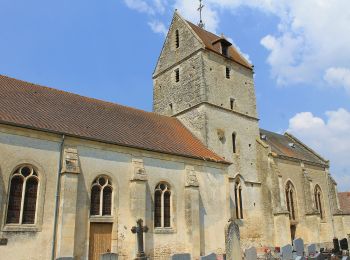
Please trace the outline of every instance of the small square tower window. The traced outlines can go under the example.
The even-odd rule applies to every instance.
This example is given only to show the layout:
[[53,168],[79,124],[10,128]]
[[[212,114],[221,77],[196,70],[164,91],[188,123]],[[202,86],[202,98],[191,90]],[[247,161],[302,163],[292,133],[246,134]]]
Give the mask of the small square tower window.
[[180,74],[179,69],[176,69],[175,72],[175,81],[178,82],[180,81]]
[[230,101],[230,109],[233,110],[234,106],[235,99],[233,98],[231,98]]
[[229,79],[230,79],[230,68],[228,67],[226,67],[226,78]]

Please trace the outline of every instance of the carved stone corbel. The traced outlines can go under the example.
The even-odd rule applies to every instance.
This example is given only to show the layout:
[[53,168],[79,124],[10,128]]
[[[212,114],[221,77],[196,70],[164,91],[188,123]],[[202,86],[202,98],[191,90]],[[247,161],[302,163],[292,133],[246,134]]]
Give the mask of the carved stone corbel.
[[196,173],[193,166],[187,166],[186,169],[186,177],[185,186],[188,187],[199,187],[199,184]]
[[76,147],[64,147],[63,155],[62,168],[61,173],[69,173],[78,174],[80,173],[80,169],[79,160],[78,151]]
[[148,180],[148,176],[144,167],[144,163],[142,159],[132,159],[132,176],[131,180],[134,181],[146,181]]

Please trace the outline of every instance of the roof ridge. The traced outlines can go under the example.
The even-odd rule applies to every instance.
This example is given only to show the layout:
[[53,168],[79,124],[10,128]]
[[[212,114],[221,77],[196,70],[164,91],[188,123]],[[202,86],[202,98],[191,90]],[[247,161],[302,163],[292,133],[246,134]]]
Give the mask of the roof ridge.
[[209,31],[200,27],[197,25],[187,20],[185,20],[187,23],[192,24],[192,25],[197,27],[197,28],[213,35],[214,36],[218,37],[216,38],[222,38],[215,33]]
[[[196,27],[199,30],[201,30],[205,32],[206,33],[208,33],[217,38],[214,42],[219,40],[222,39],[226,39],[224,40],[228,41],[226,36],[224,35],[220,36],[217,34],[200,27],[197,25],[187,20],[185,20],[190,26],[192,25]],[[238,50],[237,46],[231,42],[231,46],[234,50],[239,56],[242,60],[248,64],[251,69],[255,66],[250,62],[242,55],[240,50]],[[247,66],[243,64],[242,64],[240,65]]]
[[46,89],[57,92],[76,96],[85,99],[91,100],[101,104],[108,105],[118,106],[126,108],[132,110],[148,114],[151,114],[159,117],[166,118],[173,118],[166,116],[162,115],[152,112],[132,107],[113,102],[86,96],[68,91],[63,90],[55,88],[40,84],[34,83],[24,80],[11,77],[6,75],[0,74],[0,77],[2,77],[6,78],[10,80],[17,81],[27,84],[32,85],[30,86]]

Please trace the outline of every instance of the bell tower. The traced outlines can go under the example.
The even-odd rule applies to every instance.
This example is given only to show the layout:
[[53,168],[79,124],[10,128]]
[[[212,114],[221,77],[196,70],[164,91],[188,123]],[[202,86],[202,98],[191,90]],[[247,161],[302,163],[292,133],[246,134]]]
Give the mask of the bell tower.
[[154,85],[154,98],[153,109],[155,113],[176,117],[198,138],[209,148],[233,163],[230,170],[232,175],[239,174],[253,180],[257,180],[256,166],[256,140],[259,136],[259,131],[256,106],[255,90],[253,76],[253,67],[233,46],[224,36],[218,36],[183,19],[176,11],[153,75]]

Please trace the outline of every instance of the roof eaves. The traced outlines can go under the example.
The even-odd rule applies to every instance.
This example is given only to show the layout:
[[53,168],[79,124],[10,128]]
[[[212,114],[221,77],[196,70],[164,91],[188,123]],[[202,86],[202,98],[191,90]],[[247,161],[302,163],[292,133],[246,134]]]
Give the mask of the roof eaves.
[[278,154],[277,153],[277,158],[285,159],[288,160],[296,162],[301,162],[316,166],[327,168],[328,168],[328,165],[326,164],[319,163],[311,161],[298,158],[284,155]]
[[206,161],[211,162],[224,164],[228,165],[233,163],[223,160],[225,159],[219,160],[208,157],[208,158],[200,156],[194,156],[183,154],[164,151],[153,149],[142,147],[124,144],[120,144],[122,143],[108,141],[96,138],[89,137],[76,135],[64,132],[56,131],[48,129],[30,126],[16,123],[8,122],[1,120],[0,119],[0,124],[11,126],[19,127],[37,131],[60,135],[70,136],[68,137],[78,138],[90,141],[92,141],[109,144],[117,145],[119,146],[131,148],[144,150],[158,153],[162,153],[172,155],[188,158]]

